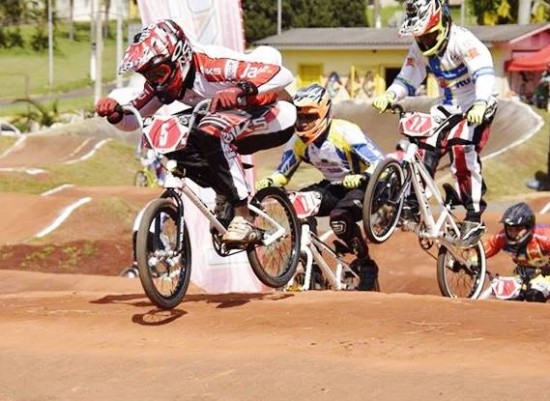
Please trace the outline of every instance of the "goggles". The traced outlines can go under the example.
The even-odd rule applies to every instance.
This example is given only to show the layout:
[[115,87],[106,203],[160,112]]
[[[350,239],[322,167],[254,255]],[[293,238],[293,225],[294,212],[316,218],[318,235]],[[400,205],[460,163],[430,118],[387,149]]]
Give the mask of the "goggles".
[[167,62],[154,66],[143,71],[139,71],[144,77],[148,83],[149,83],[154,87],[165,85],[173,75],[175,70],[172,64]]
[[515,226],[505,225],[505,228],[507,236],[513,240],[516,240],[523,236],[528,230],[527,226],[519,225]]
[[431,48],[435,46],[437,44],[437,40],[440,33],[439,28],[438,30],[436,26],[435,30],[433,29],[429,32],[424,34],[417,37],[416,36],[416,40],[422,50],[426,50]]
[[297,118],[299,122],[304,124],[308,124],[315,121],[319,119],[320,117],[318,113],[314,112],[315,113],[299,113],[297,114]]

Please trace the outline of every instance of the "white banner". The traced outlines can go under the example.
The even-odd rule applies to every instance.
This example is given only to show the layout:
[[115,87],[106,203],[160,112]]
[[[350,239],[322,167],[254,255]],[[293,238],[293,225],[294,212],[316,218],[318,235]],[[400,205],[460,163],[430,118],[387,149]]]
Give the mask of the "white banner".
[[143,24],[149,24],[160,19],[169,18],[176,20],[181,25],[188,36],[202,44],[214,44],[224,46],[239,51],[244,51],[244,31],[242,21],[240,0],[138,0],[139,10]]
[[[244,51],[244,33],[241,15],[240,0],[137,0],[143,24],[149,24],[160,19],[169,18],[173,19],[181,25],[187,35],[202,44],[215,44],[231,48],[238,51]],[[189,226],[192,245],[193,263],[192,282],[209,293],[250,292],[260,292],[264,287],[252,272],[245,252],[229,257],[221,257],[217,255],[213,247],[209,230],[209,223],[196,208],[192,203],[186,200],[186,220]],[[211,205],[214,203],[214,190],[194,186],[202,200]],[[253,188],[254,180],[252,168],[246,177],[251,189]],[[252,157],[244,157],[243,161],[252,164]]]

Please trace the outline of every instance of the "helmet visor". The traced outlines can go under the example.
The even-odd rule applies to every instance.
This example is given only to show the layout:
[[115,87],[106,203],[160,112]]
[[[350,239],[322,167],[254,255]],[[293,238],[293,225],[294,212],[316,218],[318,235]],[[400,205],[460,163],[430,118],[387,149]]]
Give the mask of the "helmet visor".
[[506,235],[508,239],[512,241],[516,241],[521,240],[525,235],[526,237],[529,228],[523,225],[505,225]]
[[436,46],[438,42],[438,37],[440,33],[439,28],[438,30],[436,26],[436,29],[430,31],[422,35],[418,36],[415,38],[421,50],[424,51],[430,50]]
[[140,72],[145,77],[146,81],[154,87],[165,85],[169,80],[173,76],[174,70],[173,66],[168,63],[164,63],[152,67]]
[[302,111],[299,110],[297,116],[296,126],[299,131],[305,131],[310,129],[314,127],[317,121],[320,117],[319,113],[315,111],[312,112]]

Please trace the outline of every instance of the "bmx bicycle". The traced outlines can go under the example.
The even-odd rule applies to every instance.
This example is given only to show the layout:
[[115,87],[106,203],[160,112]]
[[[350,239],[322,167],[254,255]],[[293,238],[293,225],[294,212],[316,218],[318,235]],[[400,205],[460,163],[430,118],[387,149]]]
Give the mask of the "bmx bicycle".
[[[345,256],[354,253],[343,243],[336,238],[330,246],[328,242],[334,232],[330,229],[321,234],[317,234],[317,222],[315,217],[319,209],[321,201],[318,193],[314,191],[303,191],[301,192],[289,192],[288,195],[294,207],[302,228],[301,239],[301,254],[300,263],[294,276],[284,288],[288,291],[306,291],[315,289],[348,290],[356,290],[359,285],[360,277],[350,266]],[[379,292],[379,286],[377,281],[375,290]]]
[[[135,254],[141,282],[146,294],[153,304],[162,309],[172,309],[181,303],[187,291],[191,275],[192,252],[190,237],[191,226],[186,224],[184,198],[192,202],[210,223],[212,239],[215,251],[223,257],[246,251],[253,272],[262,283],[271,288],[284,287],[294,274],[300,257],[300,226],[295,212],[285,192],[279,188],[266,188],[256,193],[249,201],[249,208],[254,218],[254,225],[261,235],[254,243],[240,247],[231,247],[222,242],[222,238],[233,215],[218,216],[204,202],[188,183],[185,169],[181,168],[176,160],[167,159],[164,165],[166,171],[163,193],[144,207],[136,235]],[[140,125],[144,142],[158,154],[170,158],[170,153],[184,148],[196,124],[209,108],[210,98],[197,103],[192,112],[168,116],[155,116],[144,119],[140,116],[139,111],[131,106],[122,106],[122,112],[134,113]]]
[[[363,223],[367,238],[374,243],[383,243],[388,239],[399,224],[403,231],[413,231],[418,237],[421,248],[427,252],[437,260],[437,280],[441,295],[448,297],[477,299],[484,287],[486,271],[486,260],[483,245],[481,241],[469,247],[460,246],[460,220],[453,212],[454,207],[460,203],[459,196],[450,184],[444,184],[445,199],[424,164],[418,151],[420,139],[440,134],[443,130],[456,130],[465,128],[465,124],[455,124],[465,118],[461,115],[451,115],[436,124],[430,114],[406,111],[397,103],[387,111],[400,115],[400,133],[407,139],[400,141],[404,153],[402,161],[391,158],[387,158],[378,164],[368,183],[363,203]],[[419,213],[412,220],[403,218],[402,213],[404,203],[409,201],[417,201]],[[437,257],[428,251],[435,245],[437,249]]]

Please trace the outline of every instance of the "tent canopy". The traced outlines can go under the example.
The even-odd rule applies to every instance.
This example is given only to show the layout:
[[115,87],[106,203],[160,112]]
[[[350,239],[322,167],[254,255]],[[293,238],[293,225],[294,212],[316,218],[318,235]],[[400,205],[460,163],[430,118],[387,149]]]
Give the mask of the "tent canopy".
[[515,58],[510,61],[507,67],[507,71],[545,71],[550,65],[550,44],[542,49],[535,53],[525,57],[519,58]]

